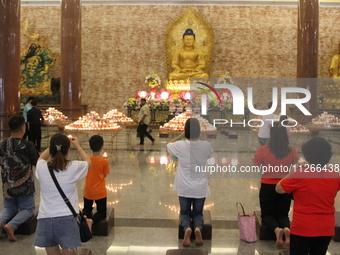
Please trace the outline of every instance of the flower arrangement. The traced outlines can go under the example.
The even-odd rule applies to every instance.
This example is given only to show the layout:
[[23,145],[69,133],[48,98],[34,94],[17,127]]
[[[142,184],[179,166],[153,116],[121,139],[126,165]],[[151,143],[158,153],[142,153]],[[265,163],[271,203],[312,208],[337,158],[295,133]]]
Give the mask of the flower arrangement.
[[137,104],[137,99],[133,98],[129,98],[128,100],[123,103],[124,108],[136,108]]
[[169,110],[170,108],[170,112],[180,112],[180,113],[184,111],[184,109],[187,104],[186,102],[179,99],[175,99],[170,103]]
[[151,71],[149,75],[145,77],[145,83],[149,84],[147,85],[153,88],[155,87],[159,87],[161,85],[161,81],[158,75],[156,74],[152,71]]
[[150,110],[152,106],[152,109],[157,110],[169,110],[170,105],[170,101],[168,100],[164,100],[160,98],[158,98],[154,100],[151,103]]
[[319,103],[322,104],[323,104],[324,100],[324,97],[321,93],[318,97]]
[[230,76],[230,74],[227,70],[225,73],[221,75],[219,80],[218,81],[219,84],[233,84],[233,82]]
[[220,105],[217,101],[214,101],[212,100],[208,102],[208,110],[219,110],[221,111],[225,109],[225,104]]

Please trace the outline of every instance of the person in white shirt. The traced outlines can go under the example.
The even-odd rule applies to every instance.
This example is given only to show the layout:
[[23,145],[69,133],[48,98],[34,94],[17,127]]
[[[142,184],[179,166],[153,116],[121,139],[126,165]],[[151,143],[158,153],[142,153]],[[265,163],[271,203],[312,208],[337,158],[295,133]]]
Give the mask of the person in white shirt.
[[[77,247],[81,246],[80,236],[77,221],[70,209],[64,201],[55,184],[50,173],[49,169],[52,169],[61,188],[78,214],[79,212],[77,186],[77,181],[85,178],[87,174],[88,170],[91,166],[91,160],[81,147],[78,137],[71,141],[65,134],[57,133],[50,138],[50,146],[41,154],[36,167],[36,177],[40,183],[40,202],[38,216],[38,223],[34,243],[35,246],[44,247],[48,255],[56,254],[71,255],[75,255]],[[82,161],[70,161],[68,158],[71,143],[75,146]]]
[[[195,238],[196,245],[203,245],[203,241],[201,231],[203,222],[203,209],[205,198],[210,195],[210,191],[206,174],[204,171],[200,171],[199,169],[204,168],[208,159],[212,157],[212,148],[209,142],[200,140],[200,126],[199,121],[195,118],[189,118],[185,124],[185,132],[179,136],[171,140],[167,145],[168,152],[172,155],[178,157],[178,166],[175,178],[174,187],[174,191],[178,191],[180,206],[181,222],[185,232],[183,242],[183,246],[190,246],[190,237],[192,232],[191,225],[191,218],[194,224]],[[184,140],[180,139],[187,138]]]
[[143,146],[144,144],[144,137],[146,136],[152,141],[152,145],[156,144],[155,143],[155,139],[151,136],[149,132],[147,132],[148,125],[150,124],[150,118],[151,120],[150,111],[148,106],[146,103],[146,99],[144,98],[141,99],[141,104],[142,106],[139,112],[138,117],[138,126],[137,131],[139,135],[140,139],[140,143],[137,145]]
[[[275,118],[274,114],[268,114],[270,115],[265,115],[261,117],[263,124],[260,128],[258,134],[258,139],[260,146],[262,146],[266,145],[268,140],[269,140],[270,134],[270,129],[272,126],[275,119]],[[268,104],[268,108],[269,110],[272,106],[272,102],[269,102]]]

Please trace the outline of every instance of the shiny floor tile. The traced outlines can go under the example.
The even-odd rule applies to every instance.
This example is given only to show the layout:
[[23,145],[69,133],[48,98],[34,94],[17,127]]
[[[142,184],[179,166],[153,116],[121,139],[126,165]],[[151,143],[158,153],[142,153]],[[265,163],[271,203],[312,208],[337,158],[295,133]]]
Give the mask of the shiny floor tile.
[[[110,169],[111,173],[107,176],[106,181],[108,193],[108,208],[115,208],[116,225],[107,237],[95,237],[83,246],[91,249],[93,255],[120,255],[165,254],[167,249],[182,248],[181,241],[177,239],[178,231],[177,227],[179,214],[179,205],[177,193],[172,190],[176,169],[176,165],[166,151],[166,144],[169,139],[157,137],[157,129],[152,134],[156,139],[156,145],[152,146],[150,141],[146,140],[144,147],[136,146],[139,141],[134,132],[120,134],[112,140],[110,136],[105,137],[105,151],[109,154]],[[236,202],[241,202],[249,214],[260,208],[258,198],[260,173],[248,173],[237,175],[230,173],[224,173],[219,175],[211,175],[209,181],[211,196],[206,199],[205,209],[210,210],[213,224],[213,237],[211,241],[205,241],[203,248],[208,250],[209,254],[235,254],[239,255],[262,254],[278,254],[283,251],[276,249],[274,241],[258,241],[254,243],[247,243],[240,240],[237,225],[237,215]],[[230,139],[219,133],[216,138],[208,139],[214,150],[212,164],[231,165],[236,167],[252,165],[252,160],[258,144],[256,135],[247,130],[236,130],[239,139]],[[5,238],[0,240],[0,255],[25,254],[45,254],[44,250],[33,247],[34,234],[29,236],[18,235],[18,241],[12,244]],[[333,153],[332,163],[338,163],[340,158],[340,134],[333,132],[321,134],[332,141]],[[300,153],[300,146],[309,137],[306,135],[294,135],[289,138],[291,142]],[[340,243],[331,242],[329,249],[331,255],[340,254]],[[78,135],[86,152],[90,153],[87,140],[89,135]],[[83,180],[78,185],[80,207],[82,206]],[[72,148],[70,158],[75,159],[79,156],[76,150]],[[36,180],[37,195],[36,200],[36,207],[39,203],[39,184]],[[336,199],[336,208],[340,211],[340,200],[339,195]],[[45,137],[42,146],[46,147],[49,140]],[[1,198],[0,209],[4,206]],[[193,244],[190,249],[198,248]],[[47,131],[42,134],[46,137]]]

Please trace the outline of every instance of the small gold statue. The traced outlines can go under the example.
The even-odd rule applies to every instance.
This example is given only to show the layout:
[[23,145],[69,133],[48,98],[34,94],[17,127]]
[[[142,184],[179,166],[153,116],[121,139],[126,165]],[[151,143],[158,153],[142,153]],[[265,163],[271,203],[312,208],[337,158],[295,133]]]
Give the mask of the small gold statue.
[[21,94],[26,95],[52,95],[51,86],[51,76],[49,73],[49,67],[54,64],[54,60],[51,56],[49,49],[41,46],[39,42],[40,36],[39,34],[33,33],[30,38],[31,40],[31,44],[29,48],[25,49],[21,52],[21,63],[24,64],[24,68],[21,72],[20,79],[20,90]]
[[176,51],[173,57],[171,66],[174,70],[169,75],[169,80],[183,80],[185,81],[191,78],[209,78],[209,75],[204,71],[205,65],[205,61],[203,53],[199,49],[195,49],[194,42],[195,44],[195,35],[192,29],[188,28],[183,35],[183,48]]
[[333,56],[331,62],[329,69],[330,78],[339,78],[340,76],[340,42],[338,45],[339,49],[339,53],[338,54]]

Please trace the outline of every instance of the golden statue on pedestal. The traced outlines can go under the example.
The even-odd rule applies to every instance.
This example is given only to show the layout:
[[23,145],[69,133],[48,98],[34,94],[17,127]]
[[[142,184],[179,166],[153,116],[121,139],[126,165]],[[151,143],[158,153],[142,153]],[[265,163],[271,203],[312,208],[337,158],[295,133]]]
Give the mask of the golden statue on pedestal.
[[183,80],[185,81],[191,78],[207,78],[210,76],[204,71],[205,65],[205,61],[204,56],[201,50],[195,48],[194,44],[195,42],[195,35],[192,29],[187,28],[183,35],[183,48],[176,51],[173,57],[171,66],[174,70],[169,75],[169,80]]
[[51,86],[51,76],[49,73],[49,67],[53,65],[55,60],[51,56],[50,50],[40,45],[39,40],[41,35],[34,33],[30,36],[31,44],[29,48],[24,49],[21,53],[21,63],[24,64],[24,68],[21,72],[20,79],[20,91],[22,95],[52,95]]
[[[168,27],[168,30],[166,40],[166,47],[167,63],[169,75],[169,84],[174,85],[174,81],[178,81],[178,84],[186,83],[190,86],[189,78],[209,78],[209,72],[211,64],[211,57],[214,41],[214,36],[211,28],[203,17],[202,17],[191,7],[189,7],[173,20]],[[168,88],[171,89],[176,90],[176,88]]]
[[330,65],[328,69],[330,78],[329,81],[320,87],[319,96],[319,108],[340,108],[340,97],[339,99],[340,91],[340,42],[338,45],[339,49],[339,53],[335,55],[332,57]]

